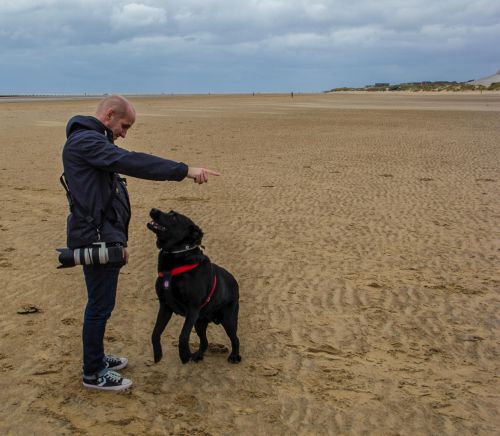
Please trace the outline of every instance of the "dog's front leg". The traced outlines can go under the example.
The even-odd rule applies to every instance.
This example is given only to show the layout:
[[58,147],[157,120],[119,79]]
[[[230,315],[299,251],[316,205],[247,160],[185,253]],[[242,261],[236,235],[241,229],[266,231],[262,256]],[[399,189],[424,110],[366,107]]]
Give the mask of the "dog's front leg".
[[181,361],[185,364],[191,359],[192,355],[190,350],[189,343],[190,334],[198,318],[199,314],[199,308],[189,308],[188,312],[186,315],[185,321],[179,338],[179,354]]
[[199,318],[195,324],[195,330],[199,337],[200,341],[199,350],[192,354],[192,361],[197,362],[203,360],[203,355],[208,347],[208,342],[206,332],[208,325],[208,320],[200,320]]
[[162,357],[161,336],[172,315],[172,310],[168,308],[165,304],[161,302],[157,318],[152,335],[152,342],[154,355],[154,359],[155,363],[159,362]]

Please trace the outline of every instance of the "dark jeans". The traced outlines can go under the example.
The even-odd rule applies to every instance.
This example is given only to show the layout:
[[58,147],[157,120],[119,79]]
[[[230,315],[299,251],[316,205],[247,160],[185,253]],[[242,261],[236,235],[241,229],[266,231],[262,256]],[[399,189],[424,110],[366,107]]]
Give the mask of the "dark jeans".
[[104,357],[104,345],[103,343],[106,325],[107,321],[111,314],[115,304],[117,286],[120,267],[112,267],[104,265],[84,265],[83,268],[88,296],[88,300],[84,315],[83,332],[82,331],[83,347],[84,375],[90,376],[95,374],[105,368]]

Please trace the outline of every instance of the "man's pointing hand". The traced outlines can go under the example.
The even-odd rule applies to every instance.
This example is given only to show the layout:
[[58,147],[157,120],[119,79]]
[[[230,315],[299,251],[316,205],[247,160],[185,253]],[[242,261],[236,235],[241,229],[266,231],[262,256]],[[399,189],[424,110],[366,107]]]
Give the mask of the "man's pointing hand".
[[209,169],[194,167],[188,167],[188,170],[187,177],[193,179],[195,183],[202,184],[208,182],[208,177],[211,176],[220,176],[220,173],[217,172]]

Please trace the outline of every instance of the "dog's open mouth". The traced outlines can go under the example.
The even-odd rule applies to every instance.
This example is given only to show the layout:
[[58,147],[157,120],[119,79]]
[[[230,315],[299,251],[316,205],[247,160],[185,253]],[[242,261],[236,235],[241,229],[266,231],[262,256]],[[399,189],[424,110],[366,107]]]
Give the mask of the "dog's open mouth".
[[156,222],[156,221],[153,220],[147,224],[147,227],[151,230],[157,233],[158,232],[166,232],[167,228]]

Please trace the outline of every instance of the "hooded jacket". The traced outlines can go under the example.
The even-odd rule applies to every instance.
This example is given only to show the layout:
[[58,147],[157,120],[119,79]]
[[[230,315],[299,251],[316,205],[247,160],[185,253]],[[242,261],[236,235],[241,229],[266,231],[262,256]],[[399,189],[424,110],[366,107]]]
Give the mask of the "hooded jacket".
[[[65,178],[69,189],[72,206],[67,221],[67,247],[72,248],[87,246],[99,240],[98,232],[102,242],[127,244],[128,228],[131,215],[130,203],[125,182],[117,173],[138,178],[161,181],[166,180],[180,181],[186,177],[188,169],[187,165],[140,152],[130,152],[113,144],[113,133],[96,118],[89,116],[75,116],[69,120],[66,129],[67,140],[64,146],[62,157]],[[115,191],[110,206],[104,217],[104,212],[114,187]]]

